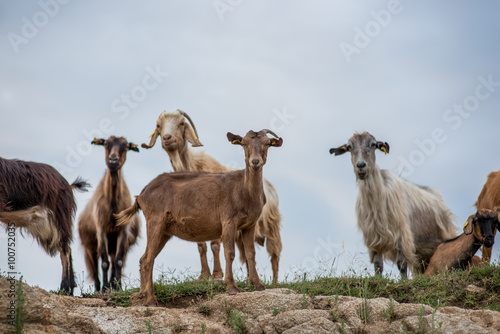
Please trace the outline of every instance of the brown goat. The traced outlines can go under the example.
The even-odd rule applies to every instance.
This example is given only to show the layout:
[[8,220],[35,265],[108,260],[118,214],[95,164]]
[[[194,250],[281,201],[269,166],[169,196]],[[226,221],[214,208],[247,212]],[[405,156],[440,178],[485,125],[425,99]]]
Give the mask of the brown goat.
[[[486,209],[492,210],[497,207],[500,207],[500,171],[495,172],[491,172],[488,176],[486,183],[485,183],[475,204],[477,210]],[[484,246],[482,248],[482,262],[489,263],[491,258],[492,248]],[[495,236],[496,231],[494,231]]]
[[448,240],[439,245],[435,253],[431,258],[429,265],[424,273],[427,277],[449,269],[467,269],[473,266],[477,266],[481,262],[478,257],[474,255],[481,246],[490,247],[494,244],[494,232],[500,228],[499,218],[500,208],[493,210],[478,210],[476,214],[470,216],[464,226],[464,233],[454,239]]
[[14,223],[16,227],[26,230],[50,256],[54,256],[59,251],[62,265],[62,278],[60,289],[66,294],[72,295],[75,284],[70,245],[72,238],[73,217],[76,210],[76,205],[73,194],[72,189],[86,191],[87,183],[78,178],[71,186],[53,167],[45,164],[0,158],[0,221],[7,225]]
[[[174,172],[203,172],[218,173],[231,171],[231,169],[221,164],[212,157],[204,152],[190,149],[189,144],[194,147],[202,146],[195,126],[188,114],[180,110],[170,113],[162,112],[157,120],[156,128],[148,145],[142,143],[142,147],[148,149],[153,147],[158,137],[164,150],[168,153]],[[273,273],[273,283],[277,283],[278,277],[279,262],[282,246],[280,231],[280,225],[281,217],[278,206],[279,202],[277,192],[271,183],[264,179],[264,190],[267,200],[256,228],[255,235],[255,242],[262,246],[265,242],[268,253],[271,257],[271,262]],[[222,271],[219,258],[220,240],[211,240],[211,247],[214,257],[213,279],[222,279]],[[200,279],[205,279],[211,277],[206,254],[207,247],[205,242],[199,242],[198,246],[202,267]],[[240,255],[241,262],[246,263],[246,257],[240,232],[236,240]]]
[[136,198],[135,204],[118,215],[119,225],[127,224],[130,218],[142,209],[147,221],[147,244],[145,254],[140,258],[141,295],[146,295],[146,305],[158,305],[153,289],[152,272],[155,259],[172,235],[188,241],[200,242],[222,238],[226,263],[224,282],[227,286],[229,295],[239,292],[234,282],[232,271],[232,265],[235,255],[235,240],[237,231],[241,231],[249,270],[249,279],[257,290],[264,290],[256,270],[254,237],[256,225],[266,201],[263,186],[262,169],[267,159],[267,151],[270,146],[278,147],[282,145],[283,139],[268,138],[266,133],[274,134],[268,130],[257,132],[249,131],[244,138],[228,132],[227,137],[231,143],[243,146],[245,153],[246,169],[225,173],[201,173],[195,172],[165,173],[160,175],[148,184]]
[[[107,169],[93,196],[79,217],[78,227],[81,241],[85,251],[85,261],[89,273],[94,282],[96,292],[101,290],[98,272],[98,257],[101,257],[102,276],[103,284],[102,289],[121,289],[121,282],[122,270],[128,250],[134,244],[139,233],[140,225],[139,216],[134,216],[126,226],[117,226],[114,215],[132,205],[131,195],[123,178],[121,170],[126,160],[126,153],[130,150],[140,152],[136,144],[128,143],[125,138],[112,136],[106,140],[102,139],[93,139],[92,144],[105,146],[105,158]],[[110,281],[108,280],[109,256],[112,264]]]

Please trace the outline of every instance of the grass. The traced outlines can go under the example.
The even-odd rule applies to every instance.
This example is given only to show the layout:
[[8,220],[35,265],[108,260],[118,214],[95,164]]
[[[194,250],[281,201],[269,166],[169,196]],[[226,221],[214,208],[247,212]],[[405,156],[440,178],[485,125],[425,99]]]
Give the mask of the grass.
[[[449,271],[433,277],[417,276],[411,279],[393,279],[383,276],[361,276],[354,274],[345,275],[340,277],[309,277],[305,275],[295,280],[282,282],[275,285],[266,284],[266,288],[287,288],[301,294],[303,301],[303,307],[307,309],[310,298],[319,295],[330,296],[351,296],[361,298],[365,301],[372,298],[383,297],[401,303],[427,304],[433,308],[447,306],[454,306],[466,309],[488,309],[500,312],[500,265],[496,263],[492,265],[475,268],[469,271]],[[190,299],[207,300],[216,295],[226,293],[226,288],[224,284],[207,281],[199,281],[193,278],[189,278],[183,281],[158,280],[154,285],[155,294],[160,304],[171,305]],[[130,297],[138,288],[114,292],[107,296],[107,304],[115,306],[131,306]],[[246,283],[246,279],[241,279],[235,283],[243,291],[253,291],[254,287]],[[476,294],[466,291],[467,285],[474,285],[482,289],[482,293]],[[390,320],[393,316],[389,308],[387,316]],[[87,295],[87,297],[98,297],[98,295]],[[208,312],[201,309],[201,313]]]

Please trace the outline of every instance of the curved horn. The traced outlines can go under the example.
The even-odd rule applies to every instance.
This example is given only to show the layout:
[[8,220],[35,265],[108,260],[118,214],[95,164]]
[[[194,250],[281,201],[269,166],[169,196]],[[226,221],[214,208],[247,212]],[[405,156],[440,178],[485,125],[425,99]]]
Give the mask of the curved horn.
[[263,131],[264,131],[269,134],[270,134],[276,138],[278,139],[281,138],[272,131],[268,129],[263,129]]
[[196,137],[199,138],[199,136],[197,132],[196,128],[193,122],[187,113],[179,109],[176,110],[188,120],[192,127],[194,132],[195,132]]

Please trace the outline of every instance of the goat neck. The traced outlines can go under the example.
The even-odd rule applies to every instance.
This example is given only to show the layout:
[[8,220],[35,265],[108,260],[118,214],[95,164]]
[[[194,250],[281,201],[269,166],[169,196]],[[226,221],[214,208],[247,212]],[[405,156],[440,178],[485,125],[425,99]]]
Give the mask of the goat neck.
[[104,197],[109,200],[110,200],[112,204],[115,204],[121,196],[123,188],[123,181],[121,169],[115,171],[111,171],[107,169],[105,176],[103,180],[104,192]]

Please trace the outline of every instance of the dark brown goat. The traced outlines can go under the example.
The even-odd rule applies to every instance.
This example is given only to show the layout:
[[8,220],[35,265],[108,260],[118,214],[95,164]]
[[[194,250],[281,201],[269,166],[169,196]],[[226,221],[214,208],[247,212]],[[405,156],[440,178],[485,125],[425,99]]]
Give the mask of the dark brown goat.
[[140,261],[141,287],[141,295],[146,295],[146,305],[158,305],[153,289],[152,272],[155,259],[172,235],[188,241],[200,242],[222,238],[226,263],[224,282],[230,295],[239,292],[234,282],[232,271],[232,265],[235,255],[235,241],[237,232],[241,230],[249,272],[249,279],[257,290],[264,290],[256,271],[254,238],[256,225],[266,201],[263,186],[262,168],[266,162],[268,148],[282,146],[283,139],[268,138],[266,133],[274,134],[267,129],[259,132],[249,131],[244,138],[228,132],[227,137],[231,143],[244,146],[246,169],[225,173],[214,173],[182,172],[161,174],[147,185],[136,199],[135,204],[118,215],[119,225],[128,223],[130,218],[142,209],[147,221],[147,243],[146,250]]
[[72,238],[73,217],[77,209],[72,190],[74,189],[85,191],[88,184],[79,178],[71,185],[52,167],[45,164],[0,158],[0,221],[6,224],[14,223],[16,227],[26,230],[50,256],[54,256],[59,251],[62,265],[62,279],[60,288],[64,293],[72,295],[75,284],[70,245]]
[[464,226],[464,233],[454,239],[448,240],[439,245],[436,251],[430,260],[429,266],[423,274],[427,276],[434,275],[448,269],[466,269],[479,264],[481,262],[478,257],[474,255],[481,246],[490,247],[494,244],[494,232],[500,228],[499,218],[500,208],[494,210],[478,210],[476,214],[470,216]]
[[[114,215],[132,205],[132,200],[127,186],[122,176],[121,169],[126,160],[126,153],[130,150],[140,152],[136,144],[128,143],[125,138],[112,136],[106,140],[102,139],[93,139],[92,144],[105,146],[105,158],[107,169],[104,177],[97,187],[93,196],[80,216],[78,225],[80,237],[85,250],[85,262],[90,275],[94,282],[96,291],[100,291],[101,287],[98,272],[98,257],[100,256],[102,269],[103,291],[110,288],[118,290],[121,286],[122,270],[128,250],[134,244],[139,233],[140,221],[138,216],[134,216],[129,223],[123,226],[117,226]],[[111,276],[108,281],[108,272],[110,265],[109,257],[111,260]]]
[[[488,176],[487,180],[475,204],[477,210],[483,209],[487,209],[492,210],[497,207],[500,207],[500,171],[495,172],[491,172]],[[482,251],[482,261],[489,264],[491,256],[492,249],[485,246],[483,246]]]

